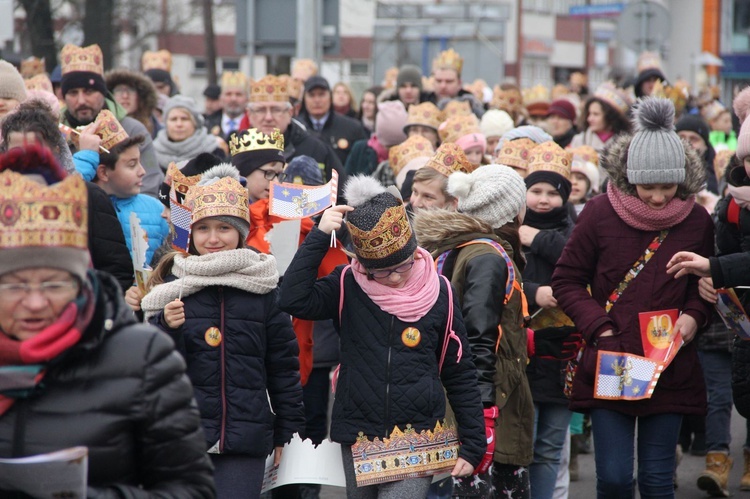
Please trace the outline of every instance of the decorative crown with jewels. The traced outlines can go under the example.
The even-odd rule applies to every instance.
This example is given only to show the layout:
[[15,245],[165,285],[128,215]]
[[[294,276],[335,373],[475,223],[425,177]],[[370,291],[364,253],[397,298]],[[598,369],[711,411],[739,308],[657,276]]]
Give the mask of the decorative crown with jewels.
[[237,217],[249,223],[249,206],[247,189],[232,177],[226,177],[207,185],[195,185],[190,188],[185,199],[186,206],[191,210],[191,224],[208,217],[227,216]]
[[229,88],[236,89],[240,89],[244,92],[248,92],[248,80],[247,76],[243,73],[238,71],[225,71],[221,77],[221,86],[222,90],[229,89]]
[[88,212],[87,207],[88,195],[85,183],[81,177],[72,175],[51,186],[42,185],[31,178],[10,170],[5,170],[0,175],[0,248],[5,249],[29,247],[53,247],[83,249],[88,250]]
[[460,146],[450,142],[447,142],[442,144],[424,166],[432,168],[436,170],[443,175],[447,177],[453,173],[460,171],[468,174],[474,170],[474,165],[470,163]]
[[289,86],[287,80],[273,75],[266,75],[260,80],[251,82],[250,87],[250,102],[288,102],[290,95]]
[[563,149],[553,141],[547,141],[537,146],[530,151],[527,174],[530,174],[536,171],[548,171],[556,173],[569,180],[571,176],[572,156],[570,152]]
[[86,47],[81,47],[71,44],[66,44],[61,51],[61,74],[64,75],[71,72],[89,72],[98,74],[104,76],[103,57],[101,49],[97,44],[93,44]]
[[231,157],[243,153],[261,150],[275,150],[284,151],[284,135],[276,128],[269,136],[255,128],[251,128],[232,135],[229,144]]
[[105,109],[98,114],[96,119],[97,127],[95,133],[101,137],[101,146],[108,150],[110,150],[118,144],[129,138],[129,136],[115,116],[109,110]]
[[172,56],[171,52],[165,49],[157,51],[147,51],[143,53],[141,61],[142,69],[143,71],[147,71],[151,69],[156,69],[163,70],[167,72],[171,72],[172,66]]
[[433,60],[432,69],[434,72],[440,69],[451,69],[456,71],[460,76],[462,70],[464,59],[452,48],[442,52]]
[[32,56],[28,58],[21,61],[20,70],[21,75],[24,79],[28,79],[37,75],[45,74],[45,59]]
[[529,155],[531,150],[536,147],[536,143],[530,139],[524,137],[514,140],[506,140],[499,151],[496,159],[497,163],[514,168],[514,169],[527,170],[528,168]]
[[412,160],[419,157],[430,157],[434,155],[434,149],[432,143],[427,139],[419,135],[415,135],[398,145],[391,147],[389,151],[389,163],[394,175],[398,175],[402,168],[408,164]]

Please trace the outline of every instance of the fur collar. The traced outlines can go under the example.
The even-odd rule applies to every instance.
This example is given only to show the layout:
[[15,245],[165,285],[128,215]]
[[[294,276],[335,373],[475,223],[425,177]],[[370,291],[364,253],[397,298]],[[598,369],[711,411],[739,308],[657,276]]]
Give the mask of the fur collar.
[[[622,192],[628,195],[637,196],[635,185],[628,182],[626,171],[628,149],[633,138],[633,134],[623,134],[615,137],[610,141],[601,158],[601,165],[608,174],[611,182]],[[683,200],[701,191],[705,182],[705,170],[702,159],[689,145],[683,141],[686,152],[686,177],[684,182],[679,185],[676,196]]]
[[447,246],[452,246],[451,241],[469,238],[494,236],[494,232],[490,224],[465,214],[453,211],[443,210],[423,210],[415,215],[413,225],[419,246],[423,247],[432,253]]

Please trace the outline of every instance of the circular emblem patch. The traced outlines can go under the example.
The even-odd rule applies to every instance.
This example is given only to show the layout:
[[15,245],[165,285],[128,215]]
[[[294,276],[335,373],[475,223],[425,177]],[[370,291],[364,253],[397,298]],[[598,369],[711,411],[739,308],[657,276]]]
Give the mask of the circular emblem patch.
[[343,138],[340,138],[337,142],[337,147],[340,149],[346,149],[349,147],[349,143],[347,139]]
[[222,340],[222,336],[221,332],[218,328],[214,327],[210,327],[205,333],[204,338],[207,344],[213,347],[219,346]]
[[401,339],[404,344],[405,345],[411,348],[416,347],[420,343],[421,339],[421,334],[419,330],[412,327],[407,327],[402,333]]

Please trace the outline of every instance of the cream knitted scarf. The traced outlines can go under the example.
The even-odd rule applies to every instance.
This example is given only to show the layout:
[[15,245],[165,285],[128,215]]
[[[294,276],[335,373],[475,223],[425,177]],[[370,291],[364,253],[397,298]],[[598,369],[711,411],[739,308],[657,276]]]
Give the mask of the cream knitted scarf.
[[174,259],[172,273],[178,279],[155,286],[142,300],[141,307],[147,319],[162,310],[166,304],[178,298],[181,292],[183,297],[193,294],[208,286],[226,286],[257,294],[267,294],[277,287],[279,279],[275,258],[271,255],[261,254],[245,248],[201,255],[177,255]]

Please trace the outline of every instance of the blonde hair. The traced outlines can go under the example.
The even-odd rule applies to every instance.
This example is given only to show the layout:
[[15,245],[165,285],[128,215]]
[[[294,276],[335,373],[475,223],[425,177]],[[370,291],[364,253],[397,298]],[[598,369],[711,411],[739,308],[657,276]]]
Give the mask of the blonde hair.
[[342,82],[337,82],[333,87],[331,93],[333,94],[337,88],[341,87],[345,90],[349,98],[349,105],[351,110],[355,113],[359,112],[358,104],[354,97],[353,93],[350,87],[346,83]]
[[428,183],[434,180],[440,180],[441,190],[447,201],[453,201],[457,198],[455,198],[447,192],[448,178],[444,175],[433,168],[429,167],[423,167],[416,170],[413,179],[412,184],[419,182]]

